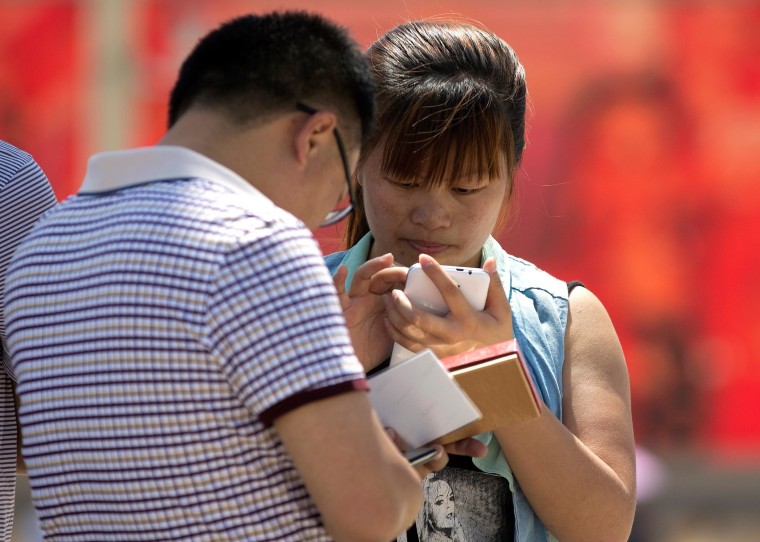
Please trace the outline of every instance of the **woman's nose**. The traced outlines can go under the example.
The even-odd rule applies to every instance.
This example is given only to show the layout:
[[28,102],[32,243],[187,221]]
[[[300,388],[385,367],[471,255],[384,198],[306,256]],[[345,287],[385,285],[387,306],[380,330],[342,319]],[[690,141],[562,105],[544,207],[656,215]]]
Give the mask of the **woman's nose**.
[[415,198],[411,215],[412,222],[428,229],[435,229],[449,226],[451,222],[451,210],[444,194],[437,190],[430,190],[426,191],[422,191]]

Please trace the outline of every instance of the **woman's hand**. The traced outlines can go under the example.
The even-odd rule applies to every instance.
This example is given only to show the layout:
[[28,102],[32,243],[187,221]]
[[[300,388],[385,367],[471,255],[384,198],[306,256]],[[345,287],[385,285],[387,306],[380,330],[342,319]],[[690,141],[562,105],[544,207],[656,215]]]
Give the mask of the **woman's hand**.
[[[430,474],[438,471],[444,468],[448,462],[448,455],[444,447],[438,444],[429,446],[436,448],[437,452],[435,456],[431,459],[414,467],[421,480]],[[390,428],[385,429],[387,435],[393,442],[400,452],[410,449],[406,442],[400,437],[396,431]]]
[[[435,444],[430,445],[438,450],[437,454],[431,460],[414,467],[421,479],[430,474],[438,471],[442,469],[447,465],[450,454],[461,455],[465,455],[473,457],[483,457],[488,451],[486,445],[477,439],[471,438],[467,438],[445,445]],[[391,439],[400,451],[408,450],[408,446],[392,428],[386,428],[386,433]]]
[[348,271],[342,264],[335,275],[334,280],[354,349],[365,370],[369,371],[390,356],[393,341],[388,335],[385,324],[385,307],[382,297],[394,288],[401,287],[406,279],[407,267],[393,267],[393,257],[391,253],[366,261],[356,270],[349,291],[344,290]]
[[477,311],[472,308],[453,280],[434,259],[426,255],[420,255],[419,260],[423,270],[439,290],[451,311],[442,317],[415,306],[401,290],[395,289],[384,297],[387,312],[386,329],[391,339],[415,353],[425,348],[431,348],[439,358],[508,340],[514,337],[511,309],[493,259],[487,260],[482,268],[491,276],[484,311]]

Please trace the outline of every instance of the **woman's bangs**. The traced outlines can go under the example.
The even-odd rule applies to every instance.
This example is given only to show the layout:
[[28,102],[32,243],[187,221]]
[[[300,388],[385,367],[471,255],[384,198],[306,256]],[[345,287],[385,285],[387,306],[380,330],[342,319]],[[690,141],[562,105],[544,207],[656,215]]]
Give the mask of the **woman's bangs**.
[[412,103],[401,104],[389,109],[380,124],[386,127],[382,167],[383,173],[396,180],[417,182],[426,187],[432,187],[453,183],[464,178],[495,179],[502,178],[511,171],[514,158],[512,138],[508,120],[493,102],[482,104],[475,98],[466,96],[455,103],[442,105],[439,101],[426,105],[423,100]]

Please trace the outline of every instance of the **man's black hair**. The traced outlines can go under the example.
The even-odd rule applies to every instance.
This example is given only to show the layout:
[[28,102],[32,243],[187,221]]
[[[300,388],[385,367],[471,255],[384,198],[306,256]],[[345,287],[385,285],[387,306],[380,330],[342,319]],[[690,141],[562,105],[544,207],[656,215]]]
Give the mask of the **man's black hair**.
[[224,23],[201,39],[184,62],[170,97],[168,122],[170,127],[190,108],[197,105],[220,108],[241,124],[255,122],[271,114],[294,110],[298,101],[312,106],[316,103],[332,110],[346,119],[358,118],[361,123],[361,140],[365,139],[370,132],[374,113],[374,88],[364,55],[346,30],[318,15],[291,11],[239,17]]

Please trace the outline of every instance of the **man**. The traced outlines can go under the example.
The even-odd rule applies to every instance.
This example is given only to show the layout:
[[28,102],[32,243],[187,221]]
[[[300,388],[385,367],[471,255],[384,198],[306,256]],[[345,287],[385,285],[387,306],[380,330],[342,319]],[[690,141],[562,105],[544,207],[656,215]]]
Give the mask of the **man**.
[[170,98],[169,129],[157,146],[94,155],[79,193],[51,212],[22,244],[8,272],[7,299],[9,348],[17,374],[24,452],[34,503],[46,540],[391,540],[411,523],[421,503],[420,476],[444,465],[446,453],[418,473],[410,467],[378,422],[367,400],[365,376],[353,350],[335,290],[310,231],[347,213],[334,205],[343,199],[373,114],[373,88],[362,54],[344,31],[319,17],[302,13],[278,13],[234,19],[204,37],[185,61]]
[[[0,360],[7,369],[10,365],[5,342],[4,303],[5,274],[14,251],[42,214],[56,203],[56,198],[44,172],[29,154],[4,141],[0,141],[0,345]],[[12,385],[12,374],[0,369],[0,541],[9,541],[12,535],[15,492],[17,453],[17,428]]]

